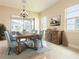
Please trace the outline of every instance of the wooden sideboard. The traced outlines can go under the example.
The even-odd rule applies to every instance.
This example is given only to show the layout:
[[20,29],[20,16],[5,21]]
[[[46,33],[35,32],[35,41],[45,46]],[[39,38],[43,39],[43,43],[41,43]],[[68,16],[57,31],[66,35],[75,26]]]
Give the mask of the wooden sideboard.
[[48,29],[47,31],[46,29],[45,39],[50,42],[53,43],[58,44],[62,44],[63,31],[55,30]]

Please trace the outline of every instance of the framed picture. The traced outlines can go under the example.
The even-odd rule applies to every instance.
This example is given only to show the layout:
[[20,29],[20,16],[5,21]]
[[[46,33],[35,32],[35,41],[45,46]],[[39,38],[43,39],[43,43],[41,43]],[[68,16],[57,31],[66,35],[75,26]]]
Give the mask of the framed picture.
[[61,16],[55,16],[51,18],[50,25],[53,26],[59,26],[61,21]]

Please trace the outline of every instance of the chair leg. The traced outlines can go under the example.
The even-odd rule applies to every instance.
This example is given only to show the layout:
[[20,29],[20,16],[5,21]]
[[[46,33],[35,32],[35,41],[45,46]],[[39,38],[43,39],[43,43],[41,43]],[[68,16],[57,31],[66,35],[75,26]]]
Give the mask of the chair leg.
[[10,46],[9,48],[8,55],[10,55],[11,50]]
[[37,40],[33,40],[34,44],[34,49],[37,50],[38,50],[37,44]]
[[43,49],[43,43],[41,39],[41,46]]

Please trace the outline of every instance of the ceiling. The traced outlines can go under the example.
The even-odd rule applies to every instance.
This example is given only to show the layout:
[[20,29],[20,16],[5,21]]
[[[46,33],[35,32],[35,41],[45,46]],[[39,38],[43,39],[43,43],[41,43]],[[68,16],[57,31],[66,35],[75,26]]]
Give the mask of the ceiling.
[[[60,0],[26,0],[26,9],[29,11],[37,12],[41,12],[47,8],[54,4],[58,1]],[[22,0],[0,0],[0,5],[6,6],[10,7],[17,8],[21,9],[23,4],[22,5]]]

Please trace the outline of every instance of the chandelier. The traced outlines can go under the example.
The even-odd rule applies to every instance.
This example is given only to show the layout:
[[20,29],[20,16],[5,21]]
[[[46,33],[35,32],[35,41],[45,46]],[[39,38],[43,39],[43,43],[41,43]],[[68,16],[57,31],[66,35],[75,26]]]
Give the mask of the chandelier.
[[23,6],[22,7],[23,9],[21,11],[20,16],[24,18],[26,18],[28,15],[26,8],[26,0],[22,0]]

